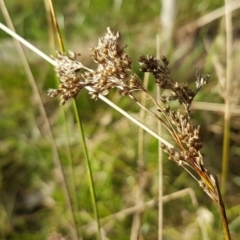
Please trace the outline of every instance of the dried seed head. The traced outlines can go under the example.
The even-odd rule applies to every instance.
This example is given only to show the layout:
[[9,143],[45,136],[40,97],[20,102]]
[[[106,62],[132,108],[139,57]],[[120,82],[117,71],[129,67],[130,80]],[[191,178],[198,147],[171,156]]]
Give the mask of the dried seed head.
[[[91,87],[90,96],[97,101],[99,94],[107,95],[114,87],[118,89],[119,94],[123,95],[127,95],[136,100],[132,94],[133,91],[139,90],[147,93],[149,97],[155,104],[158,110],[164,117],[163,119],[157,116],[158,120],[162,121],[171,134],[178,145],[179,149],[161,144],[162,149],[169,155],[169,159],[174,161],[181,166],[190,168],[198,174],[200,178],[199,184],[203,189],[214,201],[218,202],[218,196],[216,193],[216,183],[214,178],[205,168],[203,164],[203,158],[199,150],[202,146],[199,136],[199,127],[195,128],[192,124],[190,116],[190,105],[199,89],[209,81],[209,75],[203,77],[196,71],[196,90],[190,90],[187,84],[180,85],[180,84],[171,80],[168,66],[169,62],[163,55],[160,60],[150,56],[141,56],[139,60],[140,70],[144,72],[151,72],[155,79],[156,84],[161,88],[169,90],[170,96],[161,95],[161,102],[165,104],[163,107],[155,101],[143,86],[140,80],[131,70],[131,59],[125,52],[125,47],[121,47],[118,33],[114,34],[108,27],[107,32],[103,37],[99,39],[97,47],[91,47],[91,56],[93,61],[97,63],[97,69],[93,70],[86,67],[77,59],[78,54],[71,52],[68,54],[57,53],[56,62],[56,72],[60,79],[60,84],[58,89],[50,89],[47,94],[52,97],[61,96],[61,104],[65,104],[69,98],[75,98],[82,88]],[[172,110],[167,102],[176,100],[184,106],[184,112],[182,110]]]
[[140,71],[147,72],[151,72],[153,75],[155,79],[155,81],[160,88],[166,89],[170,89],[172,86],[172,84],[170,78],[170,71],[168,68],[168,60],[163,56],[162,55],[161,60],[155,58],[155,57],[146,55],[148,56],[141,56],[139,59]]
[[104,37],[100,38],[98,42],[98,47],[91,47],[91,57],[98,65],[96,70],[89,69],[77,60],[78,54],[71,52],[67,55],[65,54],[57,53],[56,62],[56,71],[61,83],[57,90],[50,89],[48,92],[49,97],[61,96],[61,104],[64,104],[70,98],[75,98],[81,89],[85,87],[89,86],[94,90],[88,91],[93,99],[97,100],[99,94],[107,95],[111,89],[115,88],[119,89],[120,94],[125,95],[130,95],[134,91],[144,89],[138,78],[131,72],[131,59],[124,51],[124,47],[120,47],[119,34],[113,34],[109,27],[107,28],[107,32]]

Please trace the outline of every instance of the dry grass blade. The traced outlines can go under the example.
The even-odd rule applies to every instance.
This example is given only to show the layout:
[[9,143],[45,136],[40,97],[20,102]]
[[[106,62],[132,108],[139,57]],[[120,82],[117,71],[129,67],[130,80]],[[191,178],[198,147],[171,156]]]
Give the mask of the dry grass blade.
[[[100,219],[102,225],[106,225],[105,226],[106,229],[108,225],[108,223],[113,224],[115,219],[116,220],[121,220],[124,218],[137,212],[144,212],[146,209],[156,207],[158,204],[158,199],[154,199],[134,206],[120,211],[118,212]],[[190,197],[192,205],[196,208],[198,207],[198,202],[194,191],[190,188],[186,188],[168,195],[162,196],[162,202],[164,203],[178,199],[186,196],[187,195]],[[91,222],[81,227],[86,231],[90,233],[92,233],[92,231],[96,231],[96,224],[95,222]]]
[[[207,14],[192,22],[185,25],[181,28],[178,30],[179,34],[183,36],[184,35],[188,32],[192,32],[199,28],[204,26],[215,20],[224,16],[225,14],[225,6],[222,7]],[[228,13],[229,13],[238,9],[239,7],[240,9],[240,2],[237,0],[227,3],[226,5]]]
[[226,33],[226,80],[224,85],[225,89],[225,100],[224,123],[224,127],[223,148],[222,169],[221,189],[224,195],[226,191],[226,184],[228,172],[229,165],[228,161],[229,159],[230,137],[231,105],[231,97],[230,99],[231,92],[231,88],[233,65],[232,57],[233,51],[233,38],[232,19],[232,15],[230,11],[229,10],[229,5],[230,1],[226,0],[225,1],[225,11],[226,17],[225,15]]

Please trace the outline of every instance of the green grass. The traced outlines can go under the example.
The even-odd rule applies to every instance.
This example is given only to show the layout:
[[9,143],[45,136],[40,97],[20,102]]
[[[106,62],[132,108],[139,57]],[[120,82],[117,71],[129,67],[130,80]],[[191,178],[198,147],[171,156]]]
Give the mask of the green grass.
[[[0,187],[0,216],[0,239],[45,239],[54,233],[71,236],[69,224],[71,217],[65,206],[64,196],[54,164],[50,141],[23,68],[10,37],[0,30],[0,49],[8,59],[0,61]],[[138,127],[100,101],[93,101],[83,90],[76,100],[80,110],[93,173],[100,219],[135,205],[135,190],[138,183],[137,159]],[[135,61],[143,54],[155,54],[156,36],[161,8],[158,1],[141,1],[123,2],[120,9],[114,9],[114,1],[72,1],[60,1],[54,6],[61,28],[64,32],[67,49],[83,52],[82,61],[89,62],[89,46],[97,44],[97,38],[105,33],[106,27],[110,26],[115,31],[121,31],[123,42],[128,45],[127,51]],[[74,193],[72,182],[72,171],[67,152],[68,144],[62,115],[58,100],[47,97],[47,89],[55,87],[53,67],[27,51],[30,65],[44,102],[44,106],[50,121],[68,185],[70,186],[70,198],[77,194],[78,203],[73,199],[74,210],[78,204],[80,212],[76,212],[78,228],[93,221],[94,214],[91,202],[85,162],[77,124],[71,103],[65,105],[66,116],[77,191]],[[217,80],[211,58],[211,54],[207,54],[203,44],[203,38],[215,39],[220,33],[220,19],[189,36],[191,41],[175,36],[174,43],[169,55],[173,78],[185,82],[193,82],[195,68],[212,73],[212,82],[199,93],[198,100],[212,102],[224,102],[214,90]],[[14,4],[10,1],[6,2],[10,15],[18,33],[50,55],[46,16],[43,1],[22,1]],[[221,172],[222,137],[222,127],[223,115],[218,112],[203,111],[193,110],[195,125],[201,125],[201,131],[204,147],[205,163],[212,172],[220,176]],[[209,238],[213,239],[218,234],[220,239],[224,239],[216,207],[190,176],[174,163],[165,159],[163,173],[163,190],[165,195],[190,187],[194,190],[200,205],[209,210],[214,216],[214,221],[208,230]],[[186,196],[164,204],[164,239],[186,239],[186,232],[192,229],[201,237],[196,218],[196,210],[192,205],[189,197]],[[239,140],[231,140],[230,162],[227,193],[225,199],[230,226],[233,230],[232,239],[240,238],[238,215],[240,210],[238,198],[239,186],[238,176]],[[143,194],[145,201],[158,197],[157,140],[145,133],[144,148],[144,156],[148,181]],[[187,1],[179,4],[176,29],[221,6],[219,1],[204,0],[194,5]],[[113,220],[107,223],[108,229],[107,235],[109,239],[129,239],[132,222],[132,214],[120,220]],[[157,207],[144,210],[141,231],[144,239],[157,239]],[[133,114],[138,114],[139,110],[129,99],[120,99],[117,93],[112,93],[108,96],[121,107]],[[232,124],[232,132],[238,135],[239,129],[237,124],[239,116],[234,116]],[[156,130],[156,121],[147,117],[147,125]],[[30,196],[37,197],[38,203],[30,207],[29,202]],[[234,25],[236,46],[238,44],[237,31],[239,27]],[[177,53],[185,47],[186,42],[189,46],[183,55]],[[84,239],[95,239],[95,235],[89,236],[85,232]],[[151,82],[149,89],[155,91],[155,85]],[[214,131],[214,126],[220,126],[220,132]],[[8,43],[10,47],[1,47],[2,43]],[[137,61],[133,63],[134,68],[138,71]],[[220,58],[224,59],[223,52],[218,52]],[[233,73],[238,77],[236,66]],[[64,25],[60,22],[64,16]],[[239,56],[239,50],[234,53]],[[1,14],[0,21],[4,22]]]

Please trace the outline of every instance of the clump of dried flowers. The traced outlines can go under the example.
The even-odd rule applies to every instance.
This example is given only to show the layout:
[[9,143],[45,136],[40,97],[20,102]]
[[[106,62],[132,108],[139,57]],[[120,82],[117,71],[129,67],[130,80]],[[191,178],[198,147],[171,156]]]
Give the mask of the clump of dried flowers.
[[[133,94],[133,92],[138,91],[144,92],[157,108],[158,111],[161,112],[161,116],[142,106],[146,111],[150,112],[160,120],[172,136],[176,143],[176,147],[169,146],[162,144],[162,148],[168,155],[170,160],[174,161],[188,171],[198,182],[200,186],[209,196],[213,200],[218,204],[225,214],[224,206],[221,197],[216,177],[205,168],[203,161],[203,157],[200,151],[202,144],[199,137],[199,133],[200,127],[194,127],[191,121],[190,106],[194,98],[203,85],[208,83],[210,75],[203,76],[196,71],[196,90],[191,90],[186,83],[182,85],[171,80],[168,60],[163,55],[160,60],[152,56],[141,56],[139,59],[140,70],[143,72],[151,72],[159,88],[169,90],[170,96],[161,95],[161,102],[156,101],[143,85],[141,80],[133,71],[131,67],[131,58],[124,52],[125,47],[121,47],[119,40],[119,33],[115,34],[107,27],[107,32],[104,37],[99,39],[98,46],[91,48],[91,57],[97,64],[97,70],[89,69],[77,60],[77,54],[70,52],[67,56],[66,54],[58,53],[55,59],[56,63],[56,70],[61,82],[58,89],[49,89],[48,94],[51,98],[60,95],[61,99],[61,104],[64,105],[68,99],[75,98],[80,91],[86,87],[91,87],[90,96],[97,101],[99,94],[106,95],[114,88],[117,88],[120,95],[129,96],[141,106]],[[168,103],[174,100],[178,100],[179,104],[184,107],[177,110],[172,110]]]
[[[142,83],[135,74],[131,71],[131,60],[128,55],[124,51],[124,47],[120,47],[118,40],[119,34],[114,35],[108,27],[105,37],[99,39],[98,46],[91,48],[91,57],[98,65],[97,69],[93,70],[86,67],[80,62],[77,59],[77,54],[70,52],[69,55],[64,55],[59,52],[55,59],[56,61],[56,69],[57,75],[60,79],[61,83],[58,89],[51,89],[47,92],[49,96],[54,97],[60,94],[61,100],[61,104],[64,105],[69,98],[75,98],[82,88],[89,86],[94,90],[89,92],[94,100],[98,100],[98,94],[107,95],[111,89],[115,88],[119,89],[119,93],[122,95],[129,95],[134,91],[142,89]],[[84,69],[84,73],[80,71]]]

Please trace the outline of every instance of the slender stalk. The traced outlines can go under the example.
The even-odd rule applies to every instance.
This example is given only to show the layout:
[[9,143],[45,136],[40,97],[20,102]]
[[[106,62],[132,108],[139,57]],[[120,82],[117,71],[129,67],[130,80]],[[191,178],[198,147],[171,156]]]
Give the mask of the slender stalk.
[[[146,184],[145,170],[144,151],[144,130],[141,128],[139,128],[138,135],[138,154],[137,167],[138,171],[137,178],[138,185],[135,196],[136,200],[135,201],[135,205],[143,204],[144,200],[143,192]],[[139,232],[141,225],[141,216],[143,211],[139,210],[141,211],[136,211],[133,216],[133,220],[130,238],[132,240],[139,239],[140,237],[140,232]],[[144,76],[143,85],[147,88],[149,80],[149,73],[145,73]],[[146,99],[147,101],[146,95],[142,91],[141,95],[141,99],[140,101],[141,105],[145,106],[146,104]],[[142,122],[144,122],[146,110],[142,108],[140,110],[139,117]]]
[[[71,148],[70,146],[70,142],[69,129],[67,123],[66,111],[63,107],[61,111],[63,116],[64,121],[64,125],[67,138],[67,154],[68,164],[70,169],[70,173],[69,176],[71,180],[70,182],[71,182],[69,191],[70,193],[70,189],[73,196],[73,198],[71,201],[72,206],[73,210],[73,219],[75,223],[76,229],[78,236],[79,240],[81,235],[83,235],[81,230],[80,225],[79,217],[76,216],[80,214],[78,214],[80,210],[79,206],[79,202],[77,192],[76,182],[76,178],[75,174],[73,161]],[[69,197],[71,200],[70,196]]]
[[[161,143],[159,141],[158,148],[158,192],[158,240],[162,240],[163,236],[163,151],[161,147]],[[158,33],[156,40],[156,47],[157,53],[156,55],[157,59],[160,59],[160,40],[159,35]],[[163,127],[161,122],[159,120],[158,123],[158,134],[162,136],[163,131]],[[160,102],[161,92],[160,88],[157,88],[157,98]]]
[[86,143],[81,118],[79,109],[78,109],[76,101],[74,101],[74,104],[75,116],[77,116],[77,121],[79,129],[81,133],[81,138],[83,145],[84,154],[87,167],[87,171],[90,189],[90,191],[92,202],[95,218],[97,222],[98,235],[97,236],[98,239],[102,239],[101,237],[99,215],[97,206],[97,202],[95,188],[94,184],[93,175],[91,167],[91,165],[89,157]]
[[213,176],[215,181],[215,183],[217,190],[219,202],[218,205],[219,205],[219,209],[222,223],[224,232],[225,240],[231,240],[231,238],[228,225],[227,217],[225,208],[223,200],[221,194],[219,186],[217,177],[215,176]]
[[54,36],[53,25],[52,21],[51,12],[49,1],[50,0],[44,0],[44,4],[46,13],[46,17],[48,28],[47,27],[48,31],[48,35],[50,48],[50,52],[51,50],[53,55],[54,54],[56,49],[55,45]]
[[56,29],[57,38],[58,40],[59,46],[62,52],[64,52],[65,51],[64,46],[64,45],[61,34],[58,23],[56,17],[53,6],[52,1],[53,0],[48,0],[50,10],[52,17],[53,23]]
[[229,0],[225,0],[225,10],[226,18],[225,16],[226,32],[226,50],[227,54],[226,59],[226,72],[225,93],[225,102],[224,123],[224,129],[223,144],[223,148],[222,169],[222,175],[221,182],[222,194],[225,194],[226,190],[226,186],[228,171],[229,148],[230,138],[230,122],[231,118],[230,103],[230,95],[232,75],[232,50],[233,52],[232,44],[233,40],[232,31],[232,15],[230,10],[229,12]]

